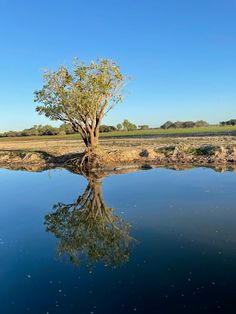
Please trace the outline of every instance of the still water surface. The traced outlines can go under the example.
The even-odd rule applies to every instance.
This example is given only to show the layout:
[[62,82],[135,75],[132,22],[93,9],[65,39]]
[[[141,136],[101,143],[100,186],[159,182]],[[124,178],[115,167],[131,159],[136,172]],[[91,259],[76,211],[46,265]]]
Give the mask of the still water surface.
[[157,169],[107,177],[101,180],[93,177],[87,178],[62,170],[56,170],[37,173],[18,171],[0,170],[0,197],[1,203],[0,218],[0,314],[32,313],[36,314],[77,313],[85,314],[154,313],[234,313],[233,307],[236,303],[236,174],[232,172],[218,173],[210,169],[199,169],[180,171]]

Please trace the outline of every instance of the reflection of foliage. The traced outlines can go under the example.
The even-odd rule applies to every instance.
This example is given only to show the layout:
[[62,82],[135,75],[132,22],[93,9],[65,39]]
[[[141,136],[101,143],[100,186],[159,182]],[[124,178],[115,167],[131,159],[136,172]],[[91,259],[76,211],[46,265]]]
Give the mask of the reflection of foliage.
[[83,256],[87,259],[89,266],[100,261],[109,266],[119,266],[129,259],[130,251],[130,244],[131,238],[129,235],[130,225],[114,214],[112,208],[107,208],[102,195],[101,184],[100,180],[90,180],[87,187],[83,195],[78,198],[74,203],[70,204],[57,203],[54,207],[55,212],[46,215],[45,219],[46,229],[54,234],[60,241],[57,252],[59,256],[64,255],[68,256],[71,262],[78,266]]

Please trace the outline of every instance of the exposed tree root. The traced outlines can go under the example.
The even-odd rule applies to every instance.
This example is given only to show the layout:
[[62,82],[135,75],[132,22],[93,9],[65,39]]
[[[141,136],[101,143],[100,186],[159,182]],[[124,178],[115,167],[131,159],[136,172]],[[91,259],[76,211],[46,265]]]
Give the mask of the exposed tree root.
[[69,160],[68,163],[69,165],[73,165],[80,169],[81,172],[85,172],[83,173],[86,174],[90,173],[90,170],[99,168],[102,166],[101,157],[101,152],[89,149],[87,150],[86,150],[81,158],[76,157]]

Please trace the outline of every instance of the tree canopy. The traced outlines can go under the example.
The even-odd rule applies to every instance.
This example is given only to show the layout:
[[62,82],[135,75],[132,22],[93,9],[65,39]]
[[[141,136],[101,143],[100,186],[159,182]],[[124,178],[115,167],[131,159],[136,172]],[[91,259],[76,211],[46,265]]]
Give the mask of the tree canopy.
[[162,129],[168,129],[185,128],[201,127],[205,127],[210,125],[205,121],[201,120],[199,121],[195,121],[197,122],[191,121],[178,121],[174,122],[168,121],[166,122],[162,125],[161,126]]
[[236,125],[236,119],[230,119],[232,120],[224,121],[220,122],[220,125],[225,126],[229,125],[233,126]]
[[125,131],[126,129],[128,131],[137,129],[137,126],[126,119],[125,119],[122,124]]
[[104,115],[123,99],[122,92],[126,79],[120,70],[119,66],[113,61],[100,59],[87,65],[84,62],[80,63],[75,59],[72,67],[61,66],[57,71],[46,71],[43,77],[45,82],[41,90],[35,91],[35,101],[43,104],[37,107],[36,111],[40,114],[44,115],[52,120],[60,120],[71,125],[74,131],[78,132],[81,136],[86,146],[93,149],[97,146],[98,142],[100,125]]

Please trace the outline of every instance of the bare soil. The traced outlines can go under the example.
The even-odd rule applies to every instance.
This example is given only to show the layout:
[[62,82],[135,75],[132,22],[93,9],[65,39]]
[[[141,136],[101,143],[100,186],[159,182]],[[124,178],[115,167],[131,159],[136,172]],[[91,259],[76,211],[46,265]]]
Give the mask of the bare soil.
[[[139,167],[146,168],[154,166],[166,166],[179,165],[183,167],[200,166],[213,166],[219,169],[229,169],[234,170],[236,167],[236,137],[230,136],[200,137],[191,137],[145,138],[100,139],[100,146],[97,151],[97,158],[98,162],[96,168],[105,169],[130,169]],[[23,139],[20,141],[0,141],[0,166],[5,168],[38,169],[43,169],[56,167],[60,166],[74,169],[79,167],[85,148],[82,141],[78,140],[66,140],[44,139],[29,141]]]

